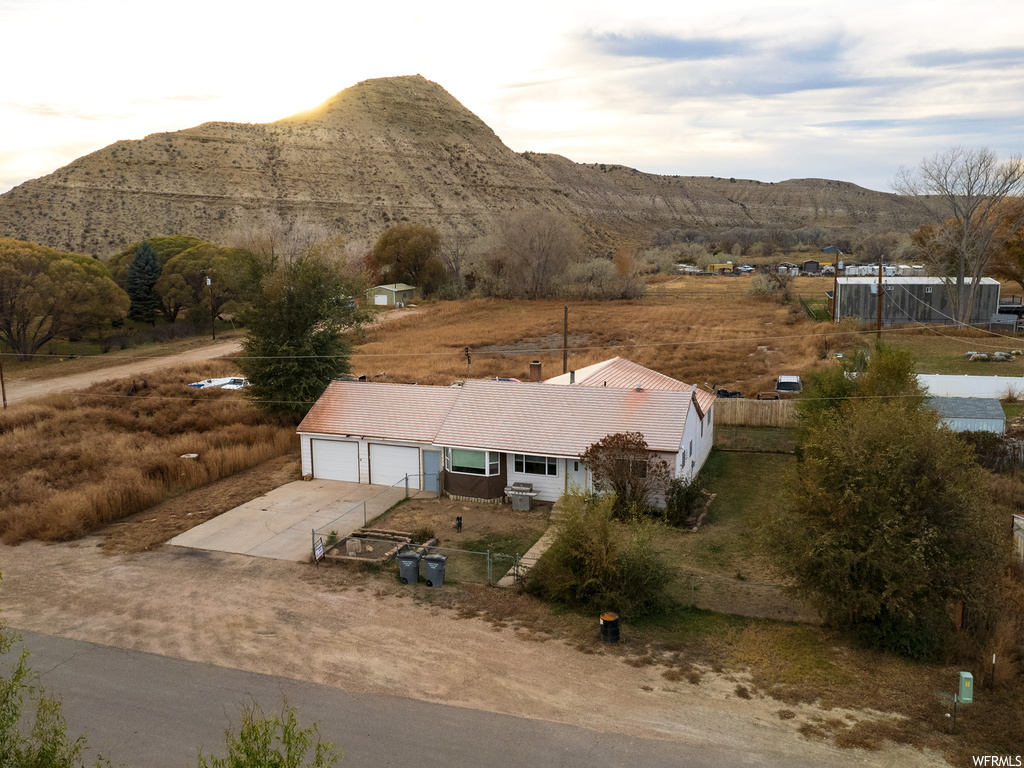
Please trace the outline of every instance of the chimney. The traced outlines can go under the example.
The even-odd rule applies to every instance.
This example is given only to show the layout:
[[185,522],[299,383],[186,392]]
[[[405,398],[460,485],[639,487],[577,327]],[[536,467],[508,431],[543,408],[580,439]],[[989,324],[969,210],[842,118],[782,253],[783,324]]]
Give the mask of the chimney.
[[541,363],[538,359],[530,363],[530,382],[538,382],[542,381],[541,368]]
[[641,382],[638,381],[635,386],[635,391],[638,392],[642,392],[643,390]]
[[570,384],[575,384],[575,370],[571,370],[570,373]]

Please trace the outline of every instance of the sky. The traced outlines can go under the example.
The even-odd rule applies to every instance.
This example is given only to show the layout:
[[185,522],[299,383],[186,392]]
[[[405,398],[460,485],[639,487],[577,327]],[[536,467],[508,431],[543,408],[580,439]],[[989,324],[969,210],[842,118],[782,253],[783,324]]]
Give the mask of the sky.
[[216,121],[265,123],[314,107],[350,85],[369,78],[419,74],[438,83],[488,124],[511,150],[559,153],[577,162],[618,163],[650,173],[743,178],[770,181],[812,177],[844,180],[887,192],[898,170],[955,145],[990,148],[1005,159],[1024,150],[1024,7],[1007,0],[867,0],[814,3],[803,0],[576,2],[521,0],[515,6],[453,0],[368,2],[304,0],[281,2],[206,0],[0,0],[4,69],[0,79],[0,193],[114,142]]

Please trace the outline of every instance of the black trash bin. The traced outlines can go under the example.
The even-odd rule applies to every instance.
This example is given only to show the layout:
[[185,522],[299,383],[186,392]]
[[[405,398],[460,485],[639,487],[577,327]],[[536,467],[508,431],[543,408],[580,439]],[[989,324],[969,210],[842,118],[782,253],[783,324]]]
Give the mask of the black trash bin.
[[613,612],[603,612],[600,617],[600,628],[601,626],[600,638],[602,642],[606,642],[615,643],[619,642],[619,615]]
[[421,553],[417,551],[408,551],[397,554],[397,558],[399,565],[400,577],[402,584],[414,584],[418,583],[419,577],[419,568],[421,557]]
[[423,559],[425,571],[424,576],[427,586],[438,588],[442,586],[444,582],[446,563],[448,556],[441,554],[427,554]]

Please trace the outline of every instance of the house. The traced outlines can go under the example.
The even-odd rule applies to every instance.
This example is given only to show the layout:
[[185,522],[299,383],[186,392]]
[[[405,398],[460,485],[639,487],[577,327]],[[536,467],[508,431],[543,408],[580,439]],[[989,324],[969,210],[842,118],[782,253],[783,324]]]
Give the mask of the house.
[[380,285],[366,290],[367,304],[381,306],[405,306],[409,301],[414,300],[417,288],[403,283]]
[[[939,277],[890,277],[882,275],[882,325],[915,324],[951,324],[955,323],[953,307],[949,299],[949,291],[956,288],[948,279]],[[838,277],[836,299],[838,303],[837,321],[846,317],[853,317],[870,322],[876,322],[878,313],[878,276]],[[982,278],[977,288],[974,305],[968,323],[974,325],[988,324],[992,315],[998,313],[1000,285],[998,281],[988,277]],[[965,284],[970,285],[971,279],[966,277]]]
[[942,416],[942,423],[956,431],[988,431],[1002,435],[1005,430],[1005,416],[1000,401],[995,398],[965,397],[931,397],[927,404]]
[[568,489],[592,490],[593,478],[578,457],[594,442],[617,432],[641,432],[651,451],[667,460],[674,476],[692,477],[701,467],[712,449],[714,396],[620,358],[582,370],[580,381],[521,382],[468,380],[461,388],[344,381],[333,381],[300,425],[303,473],[320,478],[389,485],[409,478],[410,487],[443,492],[458,499],[501,500],[506,486],[516,482],[531,482],[540,500],[555,501]]

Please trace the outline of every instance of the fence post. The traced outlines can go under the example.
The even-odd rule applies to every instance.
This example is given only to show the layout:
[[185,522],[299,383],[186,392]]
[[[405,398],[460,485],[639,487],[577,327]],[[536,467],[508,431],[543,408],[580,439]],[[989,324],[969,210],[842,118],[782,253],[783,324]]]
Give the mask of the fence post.
[[487,580],[489,585],[493,583],[492,578],[492,566],[491,551],[487,550],[486,558]]
[[408,499],[409,495],[409,476],[407,473],[405,476],[405,498]]
[[[315,545],[316,530],[311,528],[311,550],[315,561],[316,559],[316,543]],[[318,567],[318,561],[317,564]]]
[[367,523],[366,514],[366,502],[364,499],[363,506],[363,521],[364,527],[365,527]]

